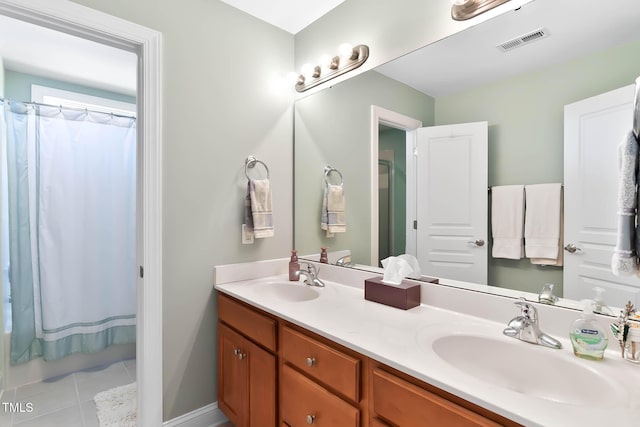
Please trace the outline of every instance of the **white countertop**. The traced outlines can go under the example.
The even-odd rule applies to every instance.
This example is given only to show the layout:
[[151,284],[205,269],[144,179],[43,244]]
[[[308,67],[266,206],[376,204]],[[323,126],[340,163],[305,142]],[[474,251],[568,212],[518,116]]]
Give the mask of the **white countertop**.
[[[265,282],[288,282],[285,274],[267,276],[258,279],[231,281],[239,277],[232,274],[220,274],[216,281],[215,289],[318,334],[426,382],[527,426],[637,426],[640,421],[640,367],[620,359],[617,341],[611,340],[605,359],[599,362],[575,358],[568,336],[552,335],[562,342],[563,349],[556,350],[530,344],[504,336],[502,332],[510,318],[501,323],[425,304],[406,311],[364,300],[362,284],[345,285],[325,280],[326,288],[312,287],[320,296],[309,301],[295,302],[285,301],[271,292],[265,292]],[[571,387],[575,384],[576,398],[572,401],[559,402],[527,394],[527,383],[521,384],[521,392],[484,381],[449,364],[434,352],[432,345],[435,339],[455,334],[488,336],[492,339],[526,347],[526,351],[546,362],[560,364],[569,363],[582,365],[587,372],[596,370],[606,378],[608,383],[620,391],[617,396],[599,396],[600,390],[588,390],[583,400],[584,384],[593,382],[593,378],[567,378],[562,384]],[[522,371],[526,374],[532,367],[523,362]],[[468,348],[468,358],[474,358],[474,348]],[[540,368],[538,364],[531,374],[539,376]],[[513,304],[497,298],[496,304]],[[467,292],[471,299],[475,292]],[[597,399],[595,404],[587,399]]]

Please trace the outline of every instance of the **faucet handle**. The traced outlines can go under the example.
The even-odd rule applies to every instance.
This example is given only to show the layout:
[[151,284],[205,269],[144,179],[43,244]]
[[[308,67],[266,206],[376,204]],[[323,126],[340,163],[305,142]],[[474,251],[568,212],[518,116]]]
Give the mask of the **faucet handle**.
[[524,297],[520,297],[514,304],[520,306],[521,310],[522,316],[529,320],[536,321],[537,319],[537,311],[535,307],[526,301]]

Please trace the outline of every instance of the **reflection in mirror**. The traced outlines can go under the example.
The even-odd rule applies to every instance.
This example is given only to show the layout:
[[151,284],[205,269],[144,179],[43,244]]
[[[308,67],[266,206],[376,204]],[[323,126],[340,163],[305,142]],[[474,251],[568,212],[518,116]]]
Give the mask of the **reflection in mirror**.
[[[623,0],[623,4],[604,2],[592,5],[578,20],[561,7],[580,7],[576,1],[558,2],[539,0],[512,12],[497,17],[373,70],[295,102],[295,244],[301,253],[317,253],[322,245],[334,250],[351,250],[353,263],[371,266],[371,235],[378,232],[378,213],[371,210],[373,172],[371,168],[371,106],[376,105],[421,121],[423,126],[485,121],[489,124],[489,186],[562,182],[565,186],[565,217],[571,213],[573,219],[565,218],[565,226],[584,222],[587,228],[609,235],[616,208],[615,149],[622,135],[609,131],[602,136],[610,146],[586,162],[589,167],[577,181],[583,194],[577,204],[579,215],[569,208],[571,184],[566,177],[568,161],[584,159],[565,148],[565,105],[570,105],[567,115],[581,106],[580,101],[631,85],[640,74],[640,34],[637,30],[640,10],[632,0]],[[602,241],[593,233],[586,241],[564,240],[581,250],[565,254],[565,267],[534,266],[527,258],[517,261],[488,257],[488,282],[492,287],[526,291],[537,295],[545,283],[553,283],[556,296],[568,296],[569,281],[574,280],[579,293],[569,296],[574,299],[593,297],[592,287],[607,285],[607,263],[614,243]],[[322,190],[322,169],[326,163],[340,169],[344,175],[348,232],[330,239],[322,234],[318,225]],[[637,278],[609,286],[603,298],[611,306],[623,306],[629,298],[638,306]],[[495,47],[513,38],[540,28],[545,28],[545,37],[506,52]],[[398,231],[394,229],[393,243],[383,243],[399,253]],[[618,124],[627,130],[633,125],[630,114]],[[573,255],[584,263],[569,268],[569,257]],[[404,224],[411,224],[411,211],[407,210]],[[595,216],[596,212],[606,212],[603,219]],[[633,103],[632,95],[625,103]]]

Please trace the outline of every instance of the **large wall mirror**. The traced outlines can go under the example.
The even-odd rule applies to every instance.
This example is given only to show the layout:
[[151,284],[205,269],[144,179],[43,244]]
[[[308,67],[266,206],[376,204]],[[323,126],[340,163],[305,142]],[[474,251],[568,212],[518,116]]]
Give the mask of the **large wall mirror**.
[[[492,19],[295,102],[295,230],[295,245],[301,254],[317,254],[322,246],[332,251],[349,250],[357,267],[376,266],[378,259],[403,253],[413,244],[410,231],[416,215],[406,197],[413,184],[407,178],[411,172],[410,131],[385,120],[372,124],[372,105],[416,122],[422,127],[484,122],[488,124],[487,173],[488,187],[515,184],[563,183],[567,192],[565,160],[583,161],[582,154],[565,151],[565,106],[628,86],[629,92],[640,73],[640,9],[633,0],[618,2],[597,2],[584,9],[579,1],[536,0],[516,10]],[[538,293],[545,283],[553,283],[557,295],[577,299],[591,296],[593,286],[601,286],[612,246],[592,239],[576,252],[583,264],[570,268],[532,265],[529,259],[513,260],[491,258],[491,222],[486,220],[485,236],[477,236],[486,242],[486,277],[466,281],[487,284],[486,291],[505,289]],[[618,133],[601,135],[611,147],[603,157],[589,159],[589,172],[580,177],[582,208],[588,211],[565,218],[565,226],[582,220],[598,234],[600,220],[590,214],[601,209],[609,222],[616,214],[616,147],[624,135]],[[344,183],[347,231],[329,236],[319,227],[324,187],[324,169],[328,164],[341,172]],[[635,278],[609,287],[604,299],[612,306],[622,306],[631,298],[636,304],[640,279]],[[567,273],[580,275],[581,294],[568,295]],[[631,113],[617,127],[633,126]],[[379,191],[372,197],[372,181],[378,181]],[[378,203],[379,210],[372,214],[372,199]],[[378,166],[372,165],[372,156],[379,160]],[[487,185],[482,190],[490,202]],[[633,94],[625,102],[632,107]],[[433,274],[423,268],[424,275]]]

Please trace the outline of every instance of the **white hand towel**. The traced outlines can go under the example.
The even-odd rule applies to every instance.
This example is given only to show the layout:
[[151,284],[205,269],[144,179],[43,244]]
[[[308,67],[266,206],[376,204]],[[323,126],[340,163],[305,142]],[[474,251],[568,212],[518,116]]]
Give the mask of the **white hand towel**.
[[321,229],[326,230],[327,234],[327,237],[332,237],[334,233],[343,233],[347,231],[346,224],[346,216],[345,207],[346,205],[344,193],[344,189],[342,185],[335,185],[329,184],[325,186],[325,191],[323,199],[321,222]]
[[253,230],[255,238],[262,238],[274,236],[272,205],[272,197],[269,179],[258,180],[250,179],[248,183],[248,189],[245,204],[245,223],[248,230]]
[[524,185],[509,185],[507,186],[498,186],[492,187],[491,200],[492,198],[491,209],[492,233],[493,240],[492,255],[495,258],[520,259],[524,256],[523,237],[524,211]]
[[548,260],[558,260],[560,249],[561,210],[562,186],[559,182],[551,184],[525,185],[526,208],[525,213],[525,250],[527,258],[540,258]]

